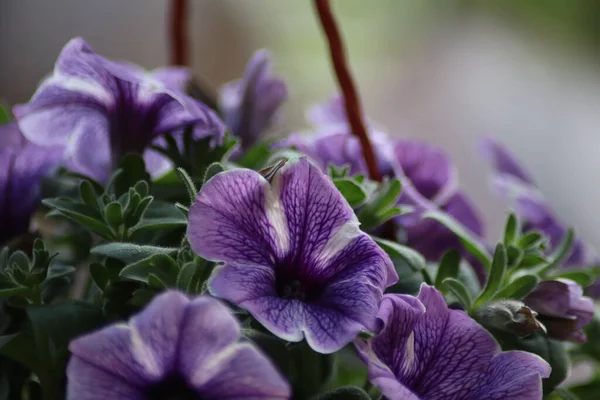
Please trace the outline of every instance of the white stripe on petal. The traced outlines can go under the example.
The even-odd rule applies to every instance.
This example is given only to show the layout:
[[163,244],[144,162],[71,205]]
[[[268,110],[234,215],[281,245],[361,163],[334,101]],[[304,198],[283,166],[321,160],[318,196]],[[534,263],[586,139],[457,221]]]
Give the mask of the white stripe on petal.
[[226,362],[238,352],[244,346],[250,347],[251,345],[237,342],[228,346],[209,359],[204,361],[200,365],[196,365],[196,370],[190,380],[196,388],[207,382],[222,371],[222,364]]
[[59,86],[68,90],[88,95],[107,105],[113,104],[113,99],[110,93],[106,89],[99,85],[85,80],[61,75],[56,73],[42,83],[45,85],[54,85]]
[[415,345],[414,330],[409,336],[406,342],[405,347],[405,353],[403,362],[402,367],[402,374],[408,374],[414,370],[415,362]]
[[363,234],[359,228],[360,222],[355,218],[341,226],[338,230],[327,242],[321,251],[318,260],[321,265],[327,265],[328,261],[332,259],[350,243],[355,238]]
[[145,343],[136,327],[133,324],[130,328],[130,337],[132,346],[131,351],[134,358],[149,376],[159,378],[161,375],[162,369],[157,360],[155,354],[150,347]]
[[276,249],[278,251],[278,255],[283,256],[289,251],[290,242],[289,231],[287,220],[284,208],[280,200],[281,190],[281,174],[276,174],[270,186],[265,188],[265,208],[266,216],[273,230]]

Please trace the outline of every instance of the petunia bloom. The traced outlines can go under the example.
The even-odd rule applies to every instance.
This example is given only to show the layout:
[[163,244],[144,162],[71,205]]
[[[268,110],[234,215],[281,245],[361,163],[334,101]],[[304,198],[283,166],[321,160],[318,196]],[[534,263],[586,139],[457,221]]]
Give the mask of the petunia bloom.
[[399,199],[399,203],[412,205],[415,209],[414,213],[398,217],[398,223],[406,229],[407,244],[419,251],[429,260],[438,260],[448,249],[461,247],[459,239],[451,231],[435,221],[421,219],[422,213],[431,210],[438,210],[444,212],[452,217],[461,224],[477,238],[482,238],[484,231],[483,221],[477,209],[466,194],[459,188],[456,169],[448,155],[441,149],[415,139],[395,139],[393,143],[394,154],[403,184],[403,191]]
[[[569,227],[559,219],[536,186],[530,176],[506,147],[491,137],[486,137],[481,144],[482,152],[495,170],[494,186],[498,193],[514,202],[515,211],[522,221],[524,231],[531,230],[537,230],[543,233],[548,237],[551,251],[557,248],[567,233]],[[579,237],[576,237],[571,253],[564,263],[565,267],[585,267],[600,262],[600,260],[593,249]]]
[[[363,174],[368,174],[361,145],[359,139],[352,134],[347,120],[342,97],[336,96],[329,100],[311,107],[307,112],[306,120],[313,125],[314,131],[294,133],[290,135],[285,139],[274,144],[275,148],[293,147],[309,157],[325,171],[331,165],[338,167],[348,167],[350,175]],[[386,133],[369,125],[369,135],[379,166],[380,171],[385,177],[394,175],[392,162],[393,156],[391,149],[390,140]]]
[[29,103],[13,108],[23,134],[31,141],[41,146],[61,146],[66,148],[68,166],[72,169],[101,181],[105,181],[121,157],[128,153],[144,153],[150,170],[155,176],[163,173],[168,166],[168,162],[147,148],[162,134],[177,131],[189,126],[194,126],[196,137],[214,136],[217,142],[224,133],[224,127],[216,115],[207,107],[184,94],[181,90],[187,72],[178,68],[159,70],[148,74],[138,67],[105,59],[94,52],[82,38],[74,38],[64,47],[56,62],[53,74],[43,81]]
[[276,117],[281,106],[287,97],[287,89],[284,81],[271,75],[271,61],[269,52],[263,49],[256,52],[251,59],[241,80],[229,83],[223,86],[220,93],[220,107],[226,124],[236,136],[241,139],[242,147],[246,149],[252,147],[257,140],[270,126]]
[[209,289],[212,295],[226,299],[247,310],[270,331],[285,340],[297,342],[305,338],[310,346],[318,352],[331,353],[346,345],[362,330],[374,331],[377,311],[385,288],[396,282],[398,278],[390,259],[367,234],[360,231],[358,221],[353,211],[329,178],[307,159],[303,157],[290,160],[268,180],[253,170],[237,169],[217,174],[203,186],[190,210],[187,236],[193,250],[206,259],[225,263],[215,269],[209,281]]
[[586,337],[582,328],[593,320],[594,306],[592,299],[584,296],[582,287],[575,282],[567,279],[543,280],[523,301],[528,306],[539,314],[537,318],[546,328],[549,336],[562,340],[567,340],[582,343],[586,343]]
[[424,283],[417,298],[411,296],[394,294],[385,296],[378,314],[381,331],[377,336],[366,341],[356,340],[360,355],[368,364],[370,381],[381,390],[386,399],[393,400],[445,399],[477,400],[481,399],[530,400],[542,398],[541,378],[549,376],[550,366],[542,359],[534,354],[518,351],[501,352],[498,344],[490,334],[462,311],[448,309],[440,292]]
[[117,400],[188,399],[268,399],[277,400],[290,398],[290,388],[269,360],[250,343],[240,341],[240,326],[227,308],[214,298],[200,297],[191,300],[179,292],[169,291],[155,298],[146,308],[127,323],[115,324],[74,340],[69,347],[72,354],[67,370],[67,400],[82,400],[109,399]]
[[[439,210],[452,216],[476,237],[482,238],[484,227],[479,212],[458,185],[456,169],[447,154],[440,149],[415,139],[392,139],[385,133],[375,128],[373,123],[368,122],[369,133],[380,171],[385,176],[394,176],[401,180],[403,187],[399,203],[412,206],[415,212],[398,217],[397,222],[405,229],[407,244],[418,250],[429,260],[438,260],[444,252],[452,248],[462,247],[459,240],[452,232],[436,221],[422,219],[423,212],[434,210]],[[328,101],[312,106],[307,113],[307,120],[315,127],[316,133],[310,134],[297,133],[278,143],[276,147],[294,147],[314,160],[325,170],[330,164],[337,167],[348,166],[350,174],[366,174],[367,170],[361,145],[357,137],[351,134],[341,96],[336,96]]]
[[40,184],[42,178],[58,165],[63,153],[61,149],[53,148],[41,148],[27,141],[18,128],[15,122],[0,126],[0,246],[16,236],[26,233],[29,227],[31,218],[40,201]]

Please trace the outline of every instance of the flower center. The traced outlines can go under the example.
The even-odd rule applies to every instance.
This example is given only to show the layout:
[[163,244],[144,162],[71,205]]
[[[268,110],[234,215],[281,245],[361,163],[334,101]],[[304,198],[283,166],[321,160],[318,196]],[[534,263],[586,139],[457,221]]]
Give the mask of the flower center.
[[150,386],[144,392],[144,398],[147,400],[202,400],[199,394],[194,390],[190,386],[184,378],[177,374],[171,374],[159,382]]
[[276,274],[276,290],[279,296],[284,299],[291,299],[308,302],[317,301],[321,296],[324,290],[324,285],[306,278],[299,277],[294,274],[287,271],[278,270]]

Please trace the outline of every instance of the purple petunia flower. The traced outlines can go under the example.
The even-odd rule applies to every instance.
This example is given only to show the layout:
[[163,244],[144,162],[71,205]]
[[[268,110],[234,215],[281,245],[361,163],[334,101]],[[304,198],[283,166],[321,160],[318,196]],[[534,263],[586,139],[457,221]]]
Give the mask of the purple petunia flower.
[[519,351],[500,352],[500,347],[490,334],[462,311],[448,309],[440,292],[424,283],[417,298],[406,295],[385,295],[378,316],[381,332],[375,337],[366,341],[356,340],[360,356],[368,363],[370,381],[380,389],[385,397],[390,400],[448,399],[475,400],[483,399],[522,400],[542,399],[541,377],[549,377],[550,366],[537,355]]
[[409,204],[415,208],[415,212],[397,218],[398,223],[406,229],[407,244],[420,252],[429,260],[438,260],[448,249],[462,247],[458,238],[448,229],[435,220],[421,220],[422,213],[432,210],[441,210],[452,217],[461,224],[477,238],[482,238],[484,231],[483,221],[478,211],[465,193],[460,190],[457,180],[457,171],[447,154],[441,149],[430,145],[424,142],[412,139],[397,139],[393,141],[395,159],[401,172],[403,187],[403,191],[398,202],[402,204]]
[[398,278],[390,259],[368,235],[359,230],[359,223],[351,208],[330,179],[304,157],[291,160],[274,174],[270,182],[254,170],[238,169],[223,172],[210,179],[202,188],[189,212],[188,239],[194,251],[208,260],[225,262],[213,272],[209,282],[209,290],[213,295],[226,299],[247,310],[272,333],[288,341],[300,341],[305,337],[310,347],[319,352],[331,353],[346,345],[362,330],[375,330],[376,314],[385,288],[396,282]]
[[177,291],[169,291],[156,298],[139,314],[126,323],[115,324],[77,339],[70,344],[71,357],[67,370],[68,383],[66,399],[75,400],[110,399],[116,400],[185,398],[190,399],[273,399],[289,399],[291,389],[268,359],[250,343],[240,341],[240,327],[227,308],[218,301],[209,297],[199,297],[191,300]]
[[[313,126],[316,131],[308,133],[295,133],[290,135],[285,139],[274,144],[275,148],[293,147],[309,157],[325,171],[331,165],[338,167],[348,167],[351,175],[361,174],[368,175],[368,173],[359,139],[351,133],[347,120],[342,97],[336,96],[325,102],[312,106],[307,112],[307,119]],[[369,134],[379,165],[380,172],[385,176],[394,176],[393,165],[393,156],[388,135],[381,131],[369,126]]]
[[62,156],[62,148],[41,148],[27,141],[18,128],[15,122],[0,126],[0,246],[16,236],[26,233],[29,227],[31,218],[40,200],[40,182],[43,176],[51,172],[53,168],[57,166]]
[[549,336],[562,340],[567,340],[582,343],[586,343],[586,337],[582,328],[593,320],[594,306],[592,299],[583,296],[583,289],[579,284],[567,279],[544,280],[522,301],[529,307],[538,313],[537,319],[545,325]]
[[169,165],[167,161],[156,153],[147,149],[160,135],[180,130],[188,126],[194,126],[197,138],[212,135],[219,141],[224,133],[224,127],[216,115],[207,107],[184,94],[181,90],[187,73],[179,68],[170,68],[148,73],[135,66],[108,60],[100,56],[81,38],[74,38],[64,47],[56,62],[53,74],[43,81],[29,103],[13,108],[23,133],[29,140],[41,146],[62,146],[66,148],[68,166],[74,170],[101,181],[106,180],[121,157],[129,152],[144,154],[150,171],[156,176],[165,172]]
[[223,86],[220,93],[220,104],[224,120],[233,133],[241,139],[241,144],[244,149],[252,147],[257,140],[269,127],[277,116],[280,107],[287,97],[287,89],[283,80],[271,76],[271,61],[269,52],[263,49],[256,52],[248,63],[243,78]]
[[[494,180],[494,187],[501,195],[514,201],[515,211],[522,221],[524,231],[531,230],[537,230],[548,236],[551,252],[558,247],[568,231],[568,226],[558,219],[549,205],[528,174],[515,157],[501,143],[490,137],[486,137],[481,144],[482,152],[492,165],[496,173]],[[592,264],[599,263],[600,261],[594,250],[579,237],[576,236],[571,254],[563,264],[568,267],[586,267]]]
[[[446,153],[440,149],[415,139],[391,139],[384,133],[376,129],[369,123],[371,141],[379,163],[380,172],[385,176],[396,176],[404,186],[398,203],[414,207],[414,212],[396,218],[397,222],[405,229],[407,244],[420,252],[429,260],[438,260],[444,252],[452,248],[462,248],[459,239],[448,229],[435,220],[422,220],[423,213],[427,211],[438,210],[448,214],[459,222],[477,238],[482,238],[484,231],[483,221],[478,211],[467,196],[458,186],[456,169]],[[366,174],[366,167],[359,139],[352,135],[348,125],[342,97],[337,96],[330,100],[311,107],[307,113],[307,119],[316,126],[317,134],[293,134],[275,146],[280,147],[293,147],[315,160],[324,170],[331,164],[338,167],[349,166],[350,174]],[[481,276],[481,268],[477,268]]]

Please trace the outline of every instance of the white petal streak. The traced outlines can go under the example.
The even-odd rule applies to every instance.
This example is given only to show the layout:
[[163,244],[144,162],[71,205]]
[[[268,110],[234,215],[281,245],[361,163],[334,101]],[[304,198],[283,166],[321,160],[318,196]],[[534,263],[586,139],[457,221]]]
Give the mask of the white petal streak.
[[267,185],[264,190],[265,194],[265,210],[268,221],[272,229],[276,248],[279,256],[285,255],[289,250],[290,243],[289,230],[285,211],[280,200],[281,190],[281,181],[280,174],[276,174],[272,181],[271,185]]
[[360,224],[355,218],[341,226],[338,230],[327,242],[323,248],[319,256],[319,263],[322,265],[327,265],[329,260],[333,259],[338,253],[348,246],[351,241],[363,234],[359,228]]
[[233,343],[222,350],[209,359],[204,361],[202,364],[197,366],[197,369],[191,378],[191,381],[195,387],[200,387],[222,371],[223,365],[225,363],[231,358],[235,356],[237,352],[241,350],[245,346],[249,347],[249,344],[239,343]]
[[130,329],[131,346],[132,344],[131,352],[136,362],[140,364],[148,375],[157,378],[161,377],[162,369],[157,360],[155,354],[150,347],[145,343],[136,327],[132,325]]
[[55,73],[55,74],[42,83],[45,85],[54,85],[59,86],[68,90],[88,95],[104,104],[109,105],[114,101],[110,93],[103,87],[94,83],[81,79],[65,76]]

